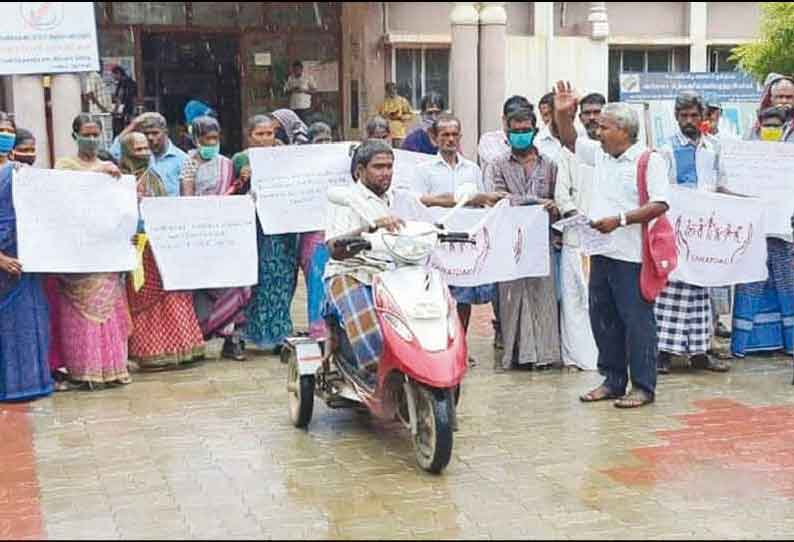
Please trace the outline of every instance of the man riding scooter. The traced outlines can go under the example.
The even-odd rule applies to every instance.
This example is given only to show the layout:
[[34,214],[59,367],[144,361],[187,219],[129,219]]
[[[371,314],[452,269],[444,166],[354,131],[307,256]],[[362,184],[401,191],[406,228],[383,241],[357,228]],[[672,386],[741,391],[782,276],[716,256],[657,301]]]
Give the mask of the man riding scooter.
[[[350,239],[382,229],[392,232],[397,231],[404,226],[404,221],[393,214],[395,208],[414,210],[421,215],[424,206],[455,207],[454,194],[422,195],[402,190],[391,190],[394,154],[388,144],[380,140],[367,140],[355,151],[352,170],[357,183],[350,189],[361,203],[358,212],[348,207],[334,207],[326,231],[328,249],[331,255],[325,271],[326,297],[326,317],[336,317],[344,330],[364,384],[374,387],[377,369],[383,350],[383,335],[379,325],[372,293],[373,276],[390,268],[392,264],[388,254],[368,249],[366,243],[350,244]],[[501,198],[502,194],[482,193],[471,198],[468,204],[476,206],[492,206]],[[331,351],[336,347],[332,334]],[[361,216],[362,209],[366,212],[366,218]]]

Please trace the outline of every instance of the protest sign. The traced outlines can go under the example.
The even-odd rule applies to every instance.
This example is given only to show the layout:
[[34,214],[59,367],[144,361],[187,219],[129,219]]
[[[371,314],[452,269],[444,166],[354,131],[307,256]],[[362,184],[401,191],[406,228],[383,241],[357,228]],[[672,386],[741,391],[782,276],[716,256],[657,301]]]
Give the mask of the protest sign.
[[670,193],[670,208],[667,215],[674,229],[678,254],[678,265],[670,279],[699,286],[712,287],[763,281],[767,278],[767,248],[764,232],[764,202],[755,198],[744,198],[700,191],[679,187],[672,187]]
[[252,188],[256,196],[256,207],[263,233],[270,235],[288,233],[324,230],[326,226],[327,206],[327,189],[332,186],[345,186],[352,182],[350,171],[351,159],[349,155],[350,143],[335,143],[323,145],[308,145],[250,149],[249,154],[252,170]]
[[136,266],[136,256],[131,240],[136,230],[138,215],[135,179],[130,175],[117,180],[108,175],[97,173],[24,168],[14,173],[13,199],[16,212],[19,257],[26,272],[77,273],[128,271]]
[[794,179],[791,174],[794,169],[794,145],[785,143],[754,141],[729,141],[721,141],[721,166],[724,170],[726,187],[733,192],[744,195],[760,197],[765,203],[766,215],[765,222],[767,235],[781,236],[792,238],[791,218],[794,213]]
[[0,8],[0,75],[70,73],[100,70],[94,7],[94,2],[2,2]]
[[425,187],[419,178],[418,174],[422,165],[434,160],[435,156],[410,151],[395,149],[395,161],[392,185],[396,188],[401,188],[420,193],[425,193]]
[[[352,141],[321,145],[308,145],[250,149],[249,154],[252,170],[252,188],[256,196],[256,209],[264,233],[268,235],[325,230],[328,211],[327,188],[352,184],[350,150]],[[422,192],[423,188],[417,180],[417,171],[422,164],[434,157],[408,151],[394,150],[395,160],[392,187]]]
[[[463,209],[456,212],[446,224],[448,231],[467,231],[473,229],[485,219],[484,226],[476,231],[473,236],[475,244],[441,244],[436,250],[431,260],[433,266],[443,274],[450,285],[467,287],[515,280],[523,278],[548,276],[550,272],[548,213],[541,206],[521,207],[501,206],[493,211],[484,209]],[[431,209],[432,214],[439,217],[446,213],[444,209]]]
[[258,283],[258,265],[254,205],[250,196],[207,196],[203,197],[163,198],[145,198],[141,205],[141,212],[157,265],[161,275],[164,289],[170,291],[249,286]]

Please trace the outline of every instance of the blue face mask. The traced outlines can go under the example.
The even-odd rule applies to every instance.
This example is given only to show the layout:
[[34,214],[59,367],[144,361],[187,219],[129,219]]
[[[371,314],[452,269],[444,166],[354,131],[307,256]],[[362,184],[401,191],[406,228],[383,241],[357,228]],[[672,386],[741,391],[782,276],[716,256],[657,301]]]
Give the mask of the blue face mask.
[[201,158],[207,161],[211,160],[219,154],[220,148],[220,144],[210,146],[199,146],[199,153]]
[[511,148],[521,151],[529,149],[533,144],[536,133],[534,130],[527,132],[509,132],[508,138]]
[[5,155],[10,154],[14,147],[16,140],[16,136],[14,133],[0,132],[0,154]]

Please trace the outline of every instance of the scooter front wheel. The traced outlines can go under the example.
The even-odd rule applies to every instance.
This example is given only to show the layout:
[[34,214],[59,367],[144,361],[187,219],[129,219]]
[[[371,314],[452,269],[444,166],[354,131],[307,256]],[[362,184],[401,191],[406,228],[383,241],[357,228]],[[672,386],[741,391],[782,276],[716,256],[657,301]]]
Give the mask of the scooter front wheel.
[[289,400],[289,409],[291,421],[296,428],[306,428],[312,419],[315,389],[315,377],[312,375],[300,375],[297,359],[294,350],[288,360],[288,373],[287,388]]
[[417,433],[414,439],[415,452],[418,464],[422,469],[438,475],[448,464],[451,458],[453,443],[453,434],[450,416],[449,394],[441,390],[433,390],[417,385],[416,403]]

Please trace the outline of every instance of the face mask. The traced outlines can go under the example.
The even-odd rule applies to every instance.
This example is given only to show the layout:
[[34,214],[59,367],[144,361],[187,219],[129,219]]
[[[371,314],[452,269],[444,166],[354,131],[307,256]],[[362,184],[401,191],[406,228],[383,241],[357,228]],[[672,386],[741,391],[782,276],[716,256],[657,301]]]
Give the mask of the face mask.
[[25,154],[14,152],[14,160],[18,162],[33,166],[35,162],[36,158],[36,154]]
[[85,154],[95,154],[98,150],[101,143],[99,137],[93,137],[77,136],[76,140],[79,152]]
[[13,150],[16,140],[16,136],[14,133],[0,132],[0,154],[4,155],[8,155]]
[[783,127],[761,127],[760,132],[760,140],[770,142],[776,142],[781,140],[783,133]]
[[536,132],[534,131],[527,132],[509,132],[508,138],[511,148],[522,151],[528,149],[532,146]]
[[218,143],[217,145],[207,146],[199,146],[199,153],[202,159],[207,160],[211,160],[219,154],[220,149],[220,145]]

